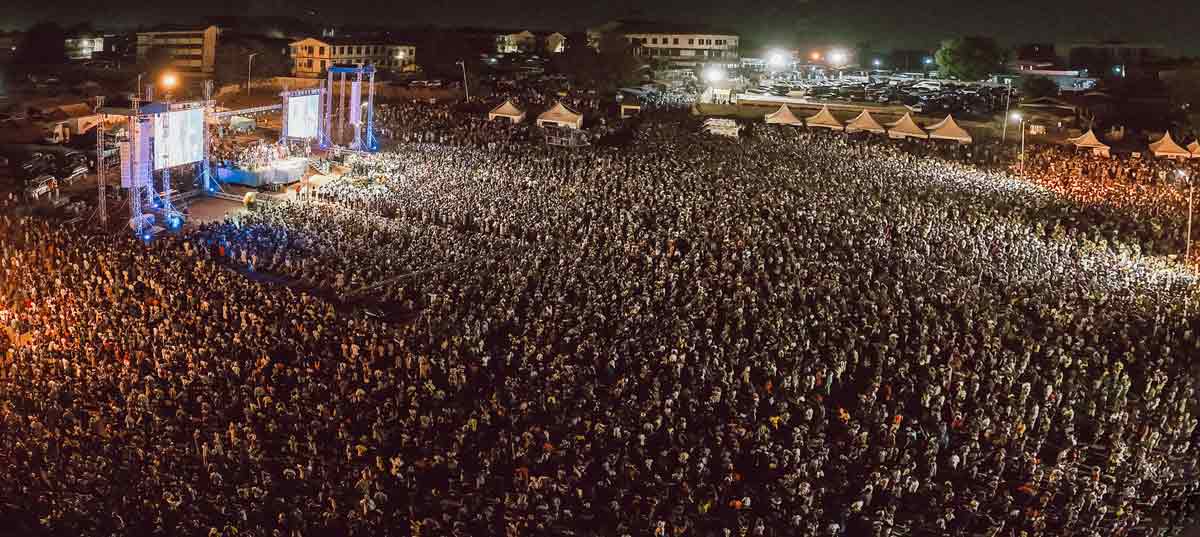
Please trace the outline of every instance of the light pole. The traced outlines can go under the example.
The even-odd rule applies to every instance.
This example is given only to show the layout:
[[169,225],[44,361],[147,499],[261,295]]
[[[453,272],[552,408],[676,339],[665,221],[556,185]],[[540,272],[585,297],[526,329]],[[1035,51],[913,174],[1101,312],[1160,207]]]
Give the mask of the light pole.
[[250,96],[251,88],[251,80],[252,62],[255,56],[260,53],[255,52],[249,54],[248,57],[247,83],[246,93]]
[[1020,164],[1019,172],[1024,173],[1025,149],[1025,131],[1024,126],[1025,120],[1020,113],[1013,113],[1010,117],[1019,123],[1019,128],[1021,132],[1020,145],[1020,156],[1019,158]]
[[[1006,100],[1005,117],[1008,117],[1010,112],[1011,92],[1011,79],[1006,79]],[[1006,143],[1007,120],[1003,122],[1002,133],[1002,143]]]
[[1176,172],[1179,177],[1188,179],[1189,192],[1188,201],[1188,216],[1186,234],[1185,263],[1190,262],[1190,255],[1192,232],[1193,206],[1194,182],[1190,175],[1185,171],[1181,169]]
[[463,80],[463,84],[466,100],[468,101],[470,100],[469,87],[466,70],[465,69],[465,61],[461,60],[456,62],[462,69]]

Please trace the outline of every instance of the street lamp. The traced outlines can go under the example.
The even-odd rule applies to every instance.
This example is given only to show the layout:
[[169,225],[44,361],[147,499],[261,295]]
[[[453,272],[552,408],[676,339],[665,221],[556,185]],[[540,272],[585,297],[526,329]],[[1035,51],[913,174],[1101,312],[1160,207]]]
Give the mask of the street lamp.
[[[1012,91],[1011,88],[1012,79],[1005,79],[1006,89],[1006,99],[1005,116],[1009,115]],[[1002,143],[1005,143],[1007,139],[1006,132],[1007,134],[1007,126],[1008,122],[1004,120],[1002,131]]]
[[874,67],[878,68],[880,67],[882,63],[880,59],[874,59],[873,62],[872,61]]
[[463,76],[463,85],[465,93],[466,100],[469,101],[470,97],[466,70],[465,69],[465,62],[462,60],[455,62],[461,67]]
[[829,56],[832,64],[836,66],[844,64],[847,58],[846,52],[834,50],[830,52]]
[[1012,120],[1018,122],[1021,131],[1020,162],[1020,172],[1024,173],[1025,149],[1025,131],[1024,127],[1025,119],[1022,114],[1018,112],[1013,112],[1010,117]]
[[781,52],[776,51],[769,54],[768,63],[770,67],[777,69],[781,68],[785,66],[787,62],[785,55]]
[[248,55],[247,83],[246,93],[250,96],[251,90],[251,78],[252,62],[255,56],[259,54],[257,51]]

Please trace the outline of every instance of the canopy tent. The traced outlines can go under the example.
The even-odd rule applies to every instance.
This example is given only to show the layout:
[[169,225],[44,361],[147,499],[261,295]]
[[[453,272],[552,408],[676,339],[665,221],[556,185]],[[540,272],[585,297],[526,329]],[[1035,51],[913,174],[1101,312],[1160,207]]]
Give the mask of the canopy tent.
[[537,124],[539,127],[547,125],[558,126],[578,129],[582,129],[583,116],[580,114],[571,110],[560,102],[556,102],[554,106],[537,117]]
[[1196,158],[1200,158],[1200,141],[1194,141],[1188,145],[1188,149],[1192,156]]
[[861,113],[846,126],[846,132],[850,133],[862,131],[883,134],[887,131],[882,125],[875,120],[868,110],[864,109]]
[[950,114],[945,119],[928,128],[929,137],[933,139],[939,139],[957,141],[961,143],[968,144],[973,141],[971,135],[957,124]]
[[796,117],[790,109],[785,103],[775,112],[766,115],[764,119],[766,123],[771,124],[798,125],[803,125],[803,121]]
[[888,136],[896,139],[908,137],[913,138],[928,139],[929,135],[913,120],[910,113],[906,113],[902,118],[895,122],[888,125]]
[[498,118],[506,118],[512,123],[521,123],[525,118],[525,112],[516,107],[511,100],[506,100],[488,113],[488,120],[492,121]]
[[1186,149],[1180,146],[1173,140],[1168,130],[1161,139],[1149,145],[1150,150],[1156,157],[1177,158],[1191,158],[1192,154]]
[[737,138],[739,135],[740,129],[736,121],[732,119],[720,118],[709,118],[704,121],[703,126],[703,130],[710,134],[719,135]]
[[1100,141],[1095,135],[1093,130],[1089,129],[1086,133],[1076,138],[1070,138],[1067,141],[1079,148],[1091,149],[1099,154],[1108,156],[1110,147]]
[[808,127],[813,127],[826,128],[834,130],[844,130],[844,125],[833,116],[826,104],[818,113],[806,119],[805,122]]

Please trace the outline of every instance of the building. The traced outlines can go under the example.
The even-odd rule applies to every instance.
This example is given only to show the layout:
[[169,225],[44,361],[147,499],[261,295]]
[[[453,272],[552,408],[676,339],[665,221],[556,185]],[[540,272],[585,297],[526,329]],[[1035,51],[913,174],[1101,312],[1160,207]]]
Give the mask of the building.
[[83,60],[92,59],[94,54],[104,52],[105,48],[105,38],[102,36],[82,36],[78,37],[65,39],[66,56],[70,60]]
[[416,70],[416,48],[412,45],[342,37],[305,38],[290,44],[293,76],[309,78],[321,78],[328,67],[338,64],[374,64],[377,69],[397,72],[412,71]]
[[499,34],[496,37],[496,52],[501,54],[516,53],[526,53],[535,51],[537,47],[537,38],[535,34],[527,30],[522,32]]
[[1165,47],[1158,44],[1105,41],[1107,42],[1063,44],[1054,46],[1059,63],[1069,68],[1086,70],[1093,76],[1136,77],[1156,73],[1156,68],[1166,55]]
[[558,32],[555,32],[545,37],[545,51],[549,54],[553,54],[562,53],[565,49],[567,40],[566,36]]
[[740,64],[739,47],[739,36],[732,31],[696,25],[686,25],[660,22],[638,21],[613,21],[587,31],[589,44],[599,49],[604,34],[615,33],[625,38],[635,49],[635,53],[648,60],[663,60],[679,66],[692,66],[708,64],[725,65],[735,67]]
[[169,58],[171,67],[184,76],[211,76],[214,70],[217,42],[221,30],[216,26],[210,26],[206,28],[147,32],[138,32],[137,37],[137,57],[139,62],[144,62],[155,54],[157,50],[164,50]]

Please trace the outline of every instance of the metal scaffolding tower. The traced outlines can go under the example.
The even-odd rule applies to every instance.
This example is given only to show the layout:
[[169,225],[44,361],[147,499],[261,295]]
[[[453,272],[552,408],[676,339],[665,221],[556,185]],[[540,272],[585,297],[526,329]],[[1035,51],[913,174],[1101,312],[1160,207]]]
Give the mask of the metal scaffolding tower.
[[[320,126],[321,137],[320,144],[323,148],[338,145],[357,151],[377,151],[379,145],[374,129],[375,74],[376,70],[373,65],[356,65],[354,66],[334,66],[329,68],[323,101],[326,105],[322,113],[323,120]],[[361,96],[363,82],[368,85],[366,108],[364,121]],[[333,111],[334,105],[333,101],[335,91],[337,95],[337,111],[335,117]],[[353,136],[348,136],[346,129],[348,125],[354,129]],[[347,88],[348,75],[354,75],[354,79]],[[335,121],[337,126],[336,137],[332,135]]]

